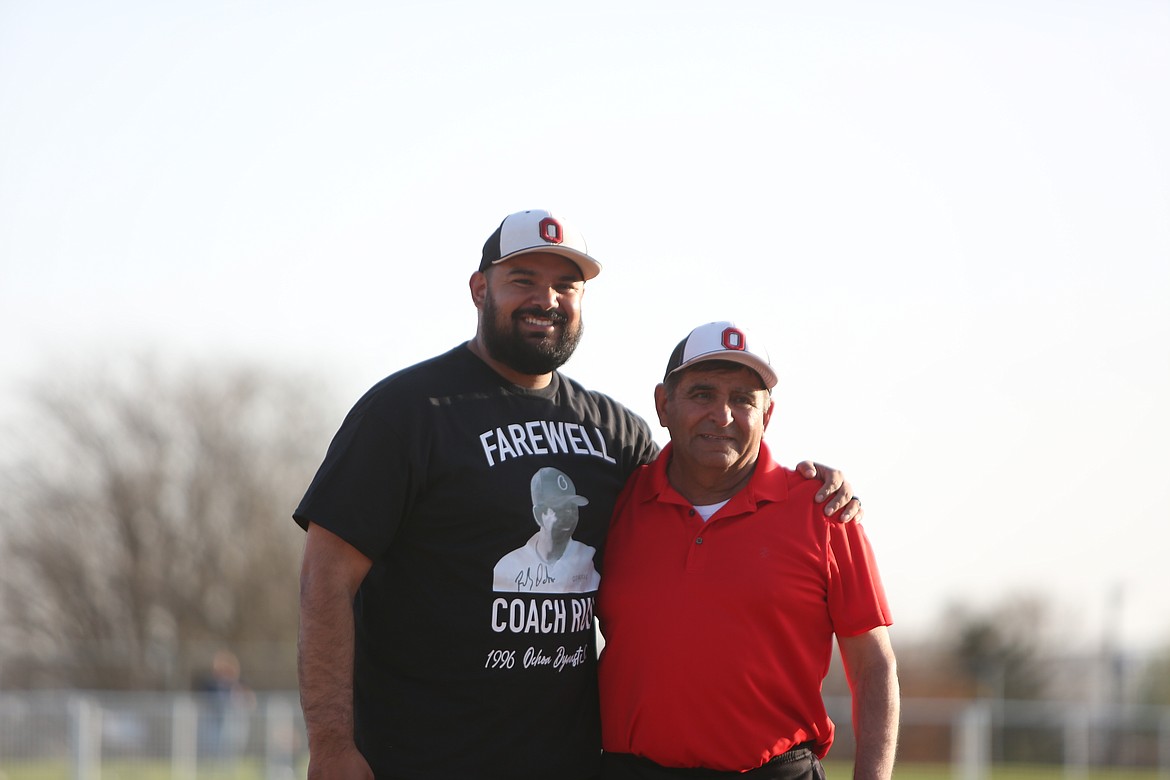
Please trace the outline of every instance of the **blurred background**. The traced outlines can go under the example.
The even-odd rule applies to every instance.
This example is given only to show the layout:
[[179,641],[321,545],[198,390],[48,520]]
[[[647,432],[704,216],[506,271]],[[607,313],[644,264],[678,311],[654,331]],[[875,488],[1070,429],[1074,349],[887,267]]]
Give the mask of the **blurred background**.
[[[466,285],[484,240],[508,212],[543,207],[578,225],[606,271],[587,286],[584,341],[564,372],[626,403],[656,426],[651,393],[671,348],[697,323],[732,318],[764,334],[781,377],[768,441],[787,465],[808,457],[843,469],[862,498],[892,604],[906,712],[903,760],[963,761],[969,776],[1010,761],[1170,768],[1170,523],[1170,412],[1170,5],[1164,0],[1033,0],[973,3],[617,2],[185,2],[0,0],[0,590],[0,743],[0,776],[35,751],[24,734],[39,716],[60,725],[35,728],[76,766],[99,766],[117,731],[147,739],[141,713],[162,706],[169,756],[205,756],[216,703],[234,702],[256,722],[242,751],[285,750],[266,771],[298,760],[295,651],[297,570],[303,537],[289,517],[349,405],[381,376],[467,340],[476,322]],[[212,683],[217,660],[237,681]],[[826,692],[846,692],[835,669]]]

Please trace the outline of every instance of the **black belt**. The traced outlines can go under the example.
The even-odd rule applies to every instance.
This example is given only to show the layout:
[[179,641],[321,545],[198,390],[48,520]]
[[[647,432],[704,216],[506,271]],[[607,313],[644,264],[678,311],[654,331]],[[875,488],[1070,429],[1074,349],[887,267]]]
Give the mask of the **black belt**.
[[642,756],[625,753],[607,753],[606,757],[611,760],[615,760],[630,766],[641,766],[645,769],[657,769],[667,773],[672,777],[683,777],[714,780],[721,778],[749,778],[756,772],[765,775],[769,766],[781,765],[805,758],[816,745],[816,740],[810,740],[795,745],[783,753],[777,755],[758,767],[742,772],[714,769],[702,767],[666,767]]
[[810,740],[795,745],[784,753],[774,757],[767,763],[788,763],[803,757],[805,751],[811,751],[816,745],[816,740]]

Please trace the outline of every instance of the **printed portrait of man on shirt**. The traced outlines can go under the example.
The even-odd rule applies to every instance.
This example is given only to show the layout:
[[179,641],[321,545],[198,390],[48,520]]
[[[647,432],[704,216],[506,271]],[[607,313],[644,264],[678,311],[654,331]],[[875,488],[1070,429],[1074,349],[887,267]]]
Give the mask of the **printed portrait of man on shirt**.
[[600,577],[594,566],[595,548],[571,538],[578,525],[580,507],[588,504],[588,499],[577,494],[574,484],[568,475],[556,468],[543,467],[534,474],[531,481],[532,510],[538,529],[525,545],[512,551],[500,559],[494,569],[494,590],[499,592],[552,593],[593,592],[599,587]]

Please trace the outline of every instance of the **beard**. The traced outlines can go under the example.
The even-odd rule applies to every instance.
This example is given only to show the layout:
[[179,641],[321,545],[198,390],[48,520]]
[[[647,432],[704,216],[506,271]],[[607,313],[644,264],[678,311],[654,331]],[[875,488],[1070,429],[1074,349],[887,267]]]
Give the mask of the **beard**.
[[[510,318],[502,317],[489,290],[484,302],[483,331],[484,341],[489,355],[514,370],[527,375],[540,375],[553,372],[571,357],[577,346],[583,332],[583,323],[571,328],[566,317],[558,311],[547,311],[536,308],[521,309],[513,312]],[[520,334],[518,324],[523,316],[536,316],[552,319],[556,327],[552,335],[537,341],[525,338]]]

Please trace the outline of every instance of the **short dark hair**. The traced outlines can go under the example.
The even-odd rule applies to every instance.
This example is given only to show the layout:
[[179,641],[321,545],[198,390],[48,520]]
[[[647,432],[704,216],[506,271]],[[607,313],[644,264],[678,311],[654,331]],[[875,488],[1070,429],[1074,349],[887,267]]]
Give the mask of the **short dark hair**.
[[686,374],[695,370],[719,372],[730,372],[745,369],[757,377],[761,386],[759,390],[769,392],[763,379],[751,368],[741,363],[725,360],[707,360],[669,374],[665,378],[664,383],[668,397],[673,397],[675,391]]

